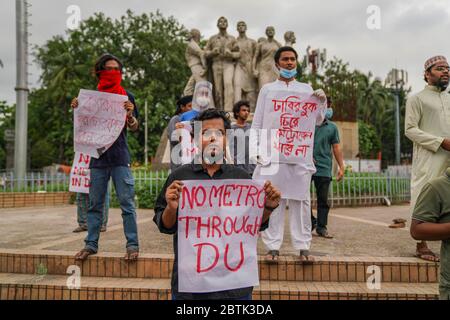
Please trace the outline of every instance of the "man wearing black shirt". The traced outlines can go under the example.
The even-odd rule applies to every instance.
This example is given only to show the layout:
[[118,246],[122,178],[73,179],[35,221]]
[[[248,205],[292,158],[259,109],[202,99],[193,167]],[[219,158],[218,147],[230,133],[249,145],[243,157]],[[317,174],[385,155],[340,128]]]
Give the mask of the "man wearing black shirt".
[[[95,65],[95,72],[98,79],[98,91],[124,95],[128,96],[128,100],[124,104],[127,114],[126,124],[117,139],[110,148],[97,159],[92,158],[89,166],[91,175],[89,194],[90,202],[87,217],[88,234],[85,240],[85,247],[74,257],[78,260],[84,260],[90,255],[97,253],[99,237],[101,228],[104,202],[108,183],[111,176],[113,181],[122,212],[123,223],[125,236],[127,240],[125,260],[137,260],[139,252],[138,236],[134,198],[134,179],[130,168],[131,160],[126,138],[127,134],[127,128],[135,132],[138,128],[138,114],[134,97],[131,93],[125,90],[121,85],[123,66],[119,59],[109,54],[104,54],[97,61]],[[72,108],[78,107],[78,102],[76,98],[71,103]]]
[[[175,256],[171,283],[173,299],[179,300],[210,299],[251,299],[253,287],[240,288],[218,292],[200,293],[184,293],[178,292],[178,266],[177,227],[178,205],[183,184],[182,180],[213,180],[236,179],[251,179],[249,173],[236,166],[223,163],[226,145],[226,130],[230,128],[230,121],[226,113],[209,108],[193,120],[201,122],[201,135],[198,143],[201,147],[202,157],[199,163],[186,164],[171,173],[156,201],[154,221],[162,233],[173,234],[173,246]],[[280,192],[268,181],[264,185],[266,200],[260,231],[268,227],[270,213],[278,206],[281,196]]]

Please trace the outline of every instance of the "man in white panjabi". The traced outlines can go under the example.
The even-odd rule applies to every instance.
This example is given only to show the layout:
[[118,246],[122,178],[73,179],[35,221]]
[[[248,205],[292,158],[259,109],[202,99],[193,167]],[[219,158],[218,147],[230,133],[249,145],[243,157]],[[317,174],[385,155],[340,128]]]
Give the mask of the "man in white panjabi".
[[[424,185],[433,179],[441,176],[450,165],[450,96],[447,89],[449,82],[449,66],[445,56],[436,56],[427,60],[425,64],[425,73],[424,78],[427,83],[425,89],[409,98],[406,104],[405,127],[405,134],[413,143],[413,157],[411,183],[411,212],[414,210],[415,204],[419,194]],[[439,257],[428,248],[426,242],[417,243],[416,256],[422,259],[430,261],[439,261]]]
[[[259,139],[258,164],[253,175],[254,180],[265,180],[270,179],[281,190],[282,200],[279,207],[273,212],[268,229],[262,232],[262,240],[269,251],[266,260],[274,262],[278,259],[279,251],[283,241],[285,214],[286,207],[289,200],[290,229],[292,245],[299,252],[301,262],[313,262],[313,258],[309,253],[312,237],[312,229],[310,203],[310,183],[312,174],[316,171],[312,156],[314,141],[314,132],[315,126],[323,122],[326,103],[325,93],[321,90],[314,91],[310,85],[296,81],[295,77],[297,72],[297,52],[291,47],[281,47],[274,55],[276,66],[280,71],[280,77],[276,81],[266,84],[261,88],[253,121],[251,135],[257,135]],[[269,139],[271,156],[264,158],[265,154],[261,151],[265,133],[279,138]],[[316,104],[303,105],[298,103],[302,101],[316,101]],[[288,109],[296,105],[301,107]],[[259,129],[263,129],[261,133],[256,133]]]

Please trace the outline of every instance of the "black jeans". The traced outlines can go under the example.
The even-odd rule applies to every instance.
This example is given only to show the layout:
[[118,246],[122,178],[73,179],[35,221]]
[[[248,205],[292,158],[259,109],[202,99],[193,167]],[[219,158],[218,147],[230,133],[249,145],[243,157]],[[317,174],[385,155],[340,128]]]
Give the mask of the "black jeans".
[[327,231],[327,227],[328,215],[330,207],[328,202],[328,198],[329,188],[332,178],[326,177],[313,176],[312,180],[314,183],[316,189],[317,199],[317,220],[313,215],[311,206],[311,213],[312,225],[317,227],[317,233],[323,233]]

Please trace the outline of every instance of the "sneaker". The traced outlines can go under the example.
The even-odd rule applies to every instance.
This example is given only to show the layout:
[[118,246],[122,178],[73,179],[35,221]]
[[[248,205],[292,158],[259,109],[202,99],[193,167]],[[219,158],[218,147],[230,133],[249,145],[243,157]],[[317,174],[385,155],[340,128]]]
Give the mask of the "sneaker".
[[78,233],[82,232],[87,231],[87,228],[85,227],[80,226],[78,227],[72,231],[74,232],[72,233]]

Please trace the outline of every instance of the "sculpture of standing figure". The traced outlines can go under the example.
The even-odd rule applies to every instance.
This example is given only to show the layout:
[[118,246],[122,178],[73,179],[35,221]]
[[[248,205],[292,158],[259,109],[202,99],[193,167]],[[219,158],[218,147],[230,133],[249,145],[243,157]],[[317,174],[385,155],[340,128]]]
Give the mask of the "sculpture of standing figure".
[[189,40],[185,53],[185,57],[188,65],[191,70],[192,74],[184,90],[183,96],[193,95],[195,86],[195,84],[201,81],[205,81],[206,79],[207,66],[204,52],[199,45],[201,37],[200,31],[196,29],[192,29],[190,32],[188,40]]
[[205,50],[205,54],[206,58],[211,60],[214,84],[214,91],[216,108],[228,111],[232,111],[234,96],[233,83],[235,60],[239,58],[240,55],[238,46],[235,38],[227,33],[228,22],[225,17],[220,17],[217,22],[217,26],[219,29],[219,33],[211,37],[207,43]]
[[254,75],[258,78],[259,90],[265,84],[275,81],[278,77],[279,73],[275,65],[274,56],[275,52],[281,47],[280,43],[274,39],[275,31],[274,27],[270,26],[266,28],[266,32],[267,40],[260,43],[258,43],[253,61],[253,65]]
[[285,42],[285,46],[288,46],[293,47],[293,46],[296,42],[296,38],[294,32],[292,31],[287,31],[284,35]]
[[237,62],[234,74],[234,101],[235,103],[241,100],[245,100],[249,101],[251,111],[254,112],[256,105],[256,78],[254,77],[252,65],[257,44],[255,40],[246,37],[247,26],[244,21],[237,22],[237,31],[239,32],[239,36],[237,39],[237,43],[239,47],[240,57]]

